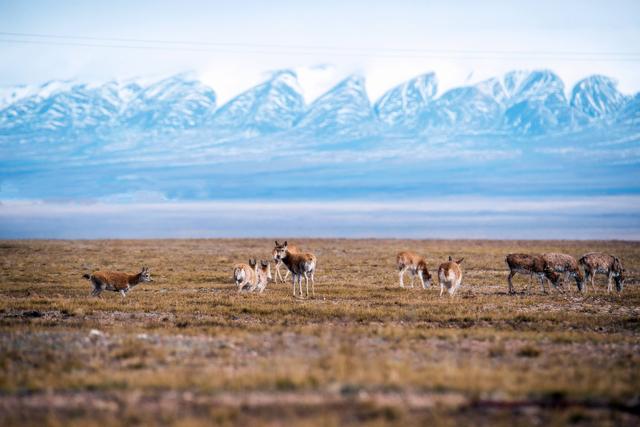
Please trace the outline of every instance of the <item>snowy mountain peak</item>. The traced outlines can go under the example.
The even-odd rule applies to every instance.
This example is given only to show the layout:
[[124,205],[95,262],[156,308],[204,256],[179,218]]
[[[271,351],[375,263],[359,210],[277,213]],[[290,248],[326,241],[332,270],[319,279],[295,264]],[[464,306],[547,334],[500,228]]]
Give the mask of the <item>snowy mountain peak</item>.
[[181,129],[194,127],[205,123],[211,118],[216,107],[216,95],[212,89],[194,78],[189,73],[172,76],[154,83],[140,91],[128,104],[123,116],[124,121],[130,126],[146,129],[165,126]]
[[560,78],[554,73],[548,70],[537,70],[533,71],[519,70],[506,73],[502,78],[491,78],[475,85],[475,87],[483,93],[494,98],[499,103],[507,108],[522,101],[535,99],[542,100],[553,94],[555,95],[564,94],[564,84]]
[[372,106],[366,91],[364,77],[350,74],[306,107],[296,72],[286,69],[272,72],[266,80],[235,97],[218,109],[216,93],[190,73],[183,73],[158,80],[136,79],[95,84],[72,81],[50,81],[43,84],[0,88],[0,134],[4,137],[56,139],[65,135],[69,138],[106,138],[126,132],[160,134],[187,129],[208,129],[215,135],[241,138],[291,130],[293,136],[301,132],[307,137],[349,140],[369,135],[414,137],[438,133],[468,134],[494,132],[530,135],[569,132],[595,126],[604,128],[612,123],[638,124],[638,99],[620,94],[615,80],[602,76],[591,76],[578,82],[567,101],[564,82],[550,70],[515,71],[468,86],[454,88],[437,97],[438,80],[434,73],[423,74],[392,88]]
[[608,77],[600,75],[593,75],[580,81],[574,86],[571,96],[571,106],[577,110],[592,118],[597,118],[605,116],[617,111],[624,106],[629,99],[618,91],[616,81]]
[[270,79],[242,93],[229,101],[218,110],[214,117],[214,123],[216,127],[231,130],[240,130],[250,134],[268,132],[287,129],[291,127],[304,111],[304,102],[295,72],[288,70],[283,70],[272,74]]
[[437,93],[438,83],[437,76],[433,73],[428,73],[412,79],[404,83],[393,88],[384,94],[376,103],[374,108],[376,113],[381,121],[390,126],[405,125],[413,127],[418,116],[433,99]]
[[359,75],[351,75],[340,82],[325,94],[312,103],[307,112],[298,123],[298,127],[313,131],[320,135],[347,134],[353,137],[361,136],[368,132],[368,125],[374,123],[375,117],[365,87],[365,79]]

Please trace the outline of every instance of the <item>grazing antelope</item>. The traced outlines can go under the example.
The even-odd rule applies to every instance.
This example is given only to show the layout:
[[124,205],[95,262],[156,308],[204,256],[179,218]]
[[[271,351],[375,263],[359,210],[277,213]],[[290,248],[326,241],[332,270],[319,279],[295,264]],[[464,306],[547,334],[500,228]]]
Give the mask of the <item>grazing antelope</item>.
[[424,289],[428,288],[431,284],[431,276],[428,270],[426,260],[425,258],[409,251],[405,251],[398,253],[396,259],[399,272],[400,287],[404,288],[403,277],[407,269],[411,275],[411,283],[410,287],[414,288],[414,280],[416,275],[418,276]]
[[313,296],[315,297],[314,278],[317,262],[316,256],[311,253],[293,253],[288,250],[287,240],[282,244],[276,244],[274,249],[276,253],[276,258],[284,263],[287,268],[291,271],[293,286],[293,296],[296,297],[296,280],[298,281],[299,289],[299,296],[302,297],[302,277],[304,276],[306,283],[306,296],[309,297],[309,278],[311,278]]
[[[272,252],[272,256],[275,262],[276,275],[275,279],[276,285],[280,277],[280,281],[284,283],[288,277],[290,272],[287,268],[286,270],[284,278],[282,276],[280,272],[280,266],[283,264],[281,260],[277,258],[277,251],[275,247]],[[297,246],[293,245],[288,245],[289,252],[294,253],[300,253],[302,252]],[[280,245],[276,239],[275,246],[277,247]]]
[[103,290],[118,292],[124,297],[129,290],[141,283],[147,283],[152,281],[148,267],[142,267],[141,272],[136,274],[131,274],[119,272],[107,271],[96,271],[91,274],[84,274],[83,278],[90,280],[93,285],[92,296],[99,296]]
[[619,293],[623,290],[624,278],[624,273],[625,271],[619,258],[614,256],[602,253],[589,253],[580,258],[579,263],[584,269],[585,273],[585,282],[591,284],[592,290],[594,290],[594,278],[597,273],[608,275],[607,293],[612,290],[612,279],[615,279],[616,289]]
[[440,297],[443,293],[446,286],[450,296],[453,296],[457,289],[460,287],[462,279],[462,272],[459,265],[463,262],[464,258],[454,261],[450,255],[448,261],[448,262],[443,263],[439,266],[438,275],[440,286]]
[[514,293],[512,279],[515,275],[517,273],[530,275],[530,280],[527,289],[527,293],[530,293],[531,284],[533,280],[533,276],[536,275],[540,282],[543,292],[545,292],[544,286],[545,272],[545,262],[541,255],[533,255],[517,253],[512,254],[508,254],[505,260],[510,270],[508,277],[509,293]]
[[[546,253],[542,255],[545,265],[545,271],[553,271],[559,273],[564,273],[564,281],[568,280],[569,276],[575,279],[578,290],[583,292],[584,282],[584,276],[578,265],[578,262],[570,255],[558,253]],[[554,282],[551,283],[558,289],[558,281]]]

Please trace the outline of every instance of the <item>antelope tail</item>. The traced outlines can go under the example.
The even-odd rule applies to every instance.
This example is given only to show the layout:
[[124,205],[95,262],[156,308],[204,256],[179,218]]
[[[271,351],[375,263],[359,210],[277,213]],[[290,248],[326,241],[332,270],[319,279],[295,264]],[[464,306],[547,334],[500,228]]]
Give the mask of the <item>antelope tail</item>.
[[88,274],[83,274],[82,278],[89,280],[91,279],[91,276]]

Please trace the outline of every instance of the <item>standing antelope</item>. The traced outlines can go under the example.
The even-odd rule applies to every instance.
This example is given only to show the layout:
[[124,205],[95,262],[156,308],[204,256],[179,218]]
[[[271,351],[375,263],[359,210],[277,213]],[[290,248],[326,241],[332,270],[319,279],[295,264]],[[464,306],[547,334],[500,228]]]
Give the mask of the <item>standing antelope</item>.
[[462,279],[462,272],[459,265],[463,262],[464,258],[454,261],[450,255],[448,261],[448,262],[443,263],[439,266],[438,275],[440,286],[440,297],[443,293],[446,286],[450,296],[453,296],[457,289],[460,287]]
[[[558,253],[546,253],[542,255],[545,265],[545,270],[553,271],[559,273],[564,273],[564,282],[571,276],[575,279],[578,290],[583,292],[584,284],[584,276],[578,265],[578,262],[570,255]],[[558,281],[552,282],[557,289]]]
[[530,275],[530,280],[527,289],[527,293],[529,293],[534,274],[539,279],[542,287],[542,291],[545,292],[544,286],[545,272],[545,262],[541,255],[533,255],[517,253],[513,254],[508,254],[505,260],[510,270],[508,278],[509,293],[514,293],[512,279],[515,275],[517,273]]
[[396,259],[399,272],[400,287],[404,288],[403,277],[407,269],[411,275],[411,282],[410,286],[414,288],[414,280],[416,275],[418,276],[424,289],[428,288],[431,284],[431,276],[428,270],[426,260],[425,258],[409,251],[405,251],[398,253]]
[[[276,239],[275,244],[276,248],[273,248],[272,255],[275,262],[276,275],[275,276],[275,282],[277,283],[279,277],[280,281],[284,283],[288,277],[290,272],[287,268],[286,270],[284,278],[282,276],[280,272],[280,266],[283,264],[281,260],[277,258],[277,250],[275,249],[280,245]],[[294,253],[300,253],[302,252],[297,246],[293,245],[288,245],[289,252]]]
[[616,289],[619,293],[623,290],[624,278],[624,273],[625,271],[619,258],[614,256],[602,253],[587,253],[579,260],[579,264],[585,269],[585,282],[591,284],[592,290],[594,290],[594,278],[597,273],[608,275],[607,293],[612,290],[612,279],[615,279]]
[[103,290],[118,292],[124,297],[129,290],[141,283],[147,283],[152,281],[148,267],[142,267],[141,272],[136,274],[131,274],[119,272],[107,271],[96,271],[91,274],[84,274],[83,278],[90,280],[93,285],[92,296],[99,296]]
[[317,262],[316,256],[311,253],[293,253],[288,250],[287,240],[282,244],[276,244],[274,250],[276,253],[276,258],[284,263],[287,268],[291,271],[293,286],[293,296],[296,297],[296,280],[298,281],[299,289],[299,296],[302,297],[302,277],[304,276],[306,283],[306,296],[309,297],[309,278],[311,278],[313,296],[315,297],[314,278]]
[[261,260],[259,264],[257,264],[255,268],[256,276],[256,284],[252,287],[251,292],[256,290],[262,293],[266,287],[269,281],[272,278],[271,273],[270,264],[268,260]]

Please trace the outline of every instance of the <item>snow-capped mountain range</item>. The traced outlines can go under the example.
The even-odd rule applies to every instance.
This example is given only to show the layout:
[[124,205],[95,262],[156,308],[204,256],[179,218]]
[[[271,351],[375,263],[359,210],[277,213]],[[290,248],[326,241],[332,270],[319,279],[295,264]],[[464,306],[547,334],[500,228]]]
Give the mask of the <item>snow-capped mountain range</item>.
[[153,83],[111,81],[98,86],[71,81],[52,81],[39,86],[22,86],[0,89],[0,137],[7,138],[32,136],[58,138],[62,135],[101,135],[102,139],[131,130],[144,134],[203,130],[216,135],[257,136],[277,133],[316,139],[347,140],[368,136],[403,135],[420,137],[433,134],[512,134],[520,136],[574,132],[589,128],[625,125],[639,127],[639,96],[621,94],[614,79],[598,75],[585,78],[568,91],[561,79],[551,71],[515,71],[471,85],[454,88],[440,94],[435,73],[421,75],[391,89],[374,102],[368,97],[363,76],[351,75],[306,106],[295,71],[284,70],[272,74],[268,80],[238,95],[222,105],[218,105],[215,90],[189,74],[180,74]]

